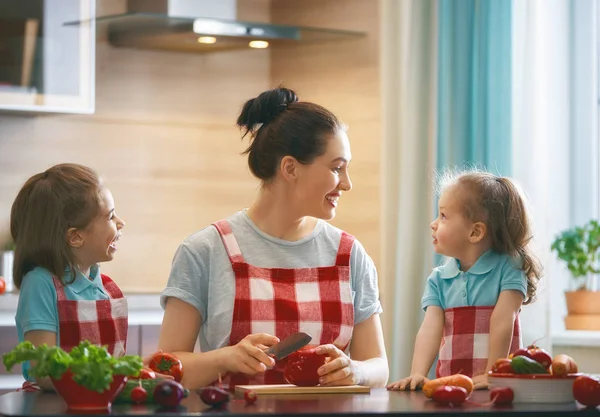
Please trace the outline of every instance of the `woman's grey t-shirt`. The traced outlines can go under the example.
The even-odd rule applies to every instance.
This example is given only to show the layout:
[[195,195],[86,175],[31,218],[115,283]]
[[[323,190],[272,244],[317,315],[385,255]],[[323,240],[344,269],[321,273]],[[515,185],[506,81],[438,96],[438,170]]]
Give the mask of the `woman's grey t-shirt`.
[[[160,302],[164,309],[167,297],[175,297],[195,307],[203,318],[199,338],[201,351],[213,350],[228,345],[232,324],[234,298],[235,294],[235,276],[228,256],[218,231],[211,225],[187,237],[175,253],[167,286],[162,292]],[[227,219],[246,263],[259,267],[268,268],[309,268],[334,265],[341,237],[342,231],[323,220],[319,220],[312,233],[303,239],[292,242],[275,238],[264,233],[253,223],[244,210],[237,213]],[[379,299],[377,276],[375,265],[361,244],[355,239],[350,258],[350,280],[354,304],[355,325],[375,314],[383,312]]]

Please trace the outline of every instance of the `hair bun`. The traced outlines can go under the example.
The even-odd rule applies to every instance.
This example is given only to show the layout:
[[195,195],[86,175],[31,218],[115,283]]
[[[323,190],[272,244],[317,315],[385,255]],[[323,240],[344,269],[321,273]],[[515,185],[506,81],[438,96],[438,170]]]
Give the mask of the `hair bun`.
[[253,130],[260,124],[268,124],[287,108],[288,104],[299,101],[295,91],[285,88],[278,88],[263,92],[257,97],[249,100],[245,103],[237,120],[237,125],[241,128],[245,129],[246,133]]

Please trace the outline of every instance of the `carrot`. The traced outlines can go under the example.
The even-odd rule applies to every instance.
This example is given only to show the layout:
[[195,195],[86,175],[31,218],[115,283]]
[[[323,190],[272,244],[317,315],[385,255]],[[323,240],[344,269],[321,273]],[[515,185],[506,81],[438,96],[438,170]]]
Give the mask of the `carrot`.
[[425,383],[422,389],[423,392],[427,398],[432,398],[433,393],[438,387],[445,386],[456,386],[464,388],[467,392],[467,395],[470,395],[474,388],[473,382],[471,378],[465,375],[459,374],[455,374],[445,377],[443,377],[431,380]]
[[552,374],[556,376],[563,376],[569,374],[578,372],[578,367],[576,362],[569,356],[565,354],[558,354],[553,358],[551,367],[552,369]]

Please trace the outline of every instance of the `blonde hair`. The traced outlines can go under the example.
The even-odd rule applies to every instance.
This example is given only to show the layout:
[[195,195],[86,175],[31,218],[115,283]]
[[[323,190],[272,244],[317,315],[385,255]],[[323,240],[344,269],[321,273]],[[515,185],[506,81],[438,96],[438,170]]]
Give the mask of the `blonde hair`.
[[462,204],[463,213],[468,220],[475,222],[481,221],[485,223],[492,243],[492,250],[498,253],[507,254],[522,261],[521,267],[527,278],[527,294],[523,304],[529,304],[535,300],[538,285],[542,275],[542,267],[531,248],[532,234],[532,227],[526,198],[523,192],[513,180],[476,169],[471,169],[467,171],[448,170],[439,176],[437,190],[439,194],[450,188],[456,188],[458,192],[456,196]]

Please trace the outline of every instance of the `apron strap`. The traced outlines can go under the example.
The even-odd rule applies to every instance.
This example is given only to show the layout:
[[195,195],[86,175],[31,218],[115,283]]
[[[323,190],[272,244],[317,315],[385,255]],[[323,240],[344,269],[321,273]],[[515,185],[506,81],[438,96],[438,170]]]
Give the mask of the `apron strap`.
[[58,301],[63,301],[67,300],[67,298],[64,290],[64,286],[62,282],[57,278],[54,276],[52,277],[54,286],[56,291]]
[[111,278],[101,273],[101,277],[104,288],[109,296],[110,298],[115,299],[123,298],[124,296],[121,290],[114,282]]
[[237,241],[227,220],[222,220],[212,224],[216,228],[220,235],[230,260],[233,265],[241,263],[246,263],[242,255]]
[[350,266],[350,258],[351,252],[355,238],[351,235],[343,231],[342,233],[339,246],[336,258],[336,266]]

